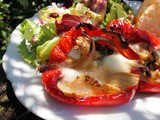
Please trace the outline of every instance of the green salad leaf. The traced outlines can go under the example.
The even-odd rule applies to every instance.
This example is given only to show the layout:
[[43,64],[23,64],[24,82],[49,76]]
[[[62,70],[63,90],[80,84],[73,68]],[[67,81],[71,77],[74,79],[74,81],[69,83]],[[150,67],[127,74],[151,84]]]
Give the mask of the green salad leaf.
[[40,40],[43,39],[44,39],[46,40],[51,39],[56,36],[56,27],[54,23],[48,23],[43,26],[41,26],[40,36]]
[[127,18],[130,13],[131,15],[133,11],[132,11],[131,7],[128,6],[123,3],[122,4],[122,0],[109,0],[108,4],[107,5],[107,13],[105,18],[103,22],[102,23],[101,27],[103,28],[107,26],[109,22],[110,22],[115,19],[123,19],[129,22],[130,22],[128,18]]
[[21,26],[20,31],[23,35],[24,39],[26,39],[30,44],[32,41],[32,37],[38,35],[41,29],[40,26],[30,20],[26,19],[21,23]]
[[34,39],[36,39],[36,41],[31,43],[32,45],[32,49],[34,49],[38,46],[42,45],[43,44],[47,41],[52,39],[57,36],[56,31],[56,27],[54,23],[48,23],[40,27],[41,29],[39,33],[35,36],[34,35]]
[[96,25],[98,22],[103,21],[103,16],[100,14],[98,14],[92,11],[82,3],[76,3],[71,7],[70,8],[70,14],[72,15],[76,15],[84,18],[84,20],[90,20],[93,25]]
[[53,39],[56,35],[56,27],[54,23],[48,23],[44,25],[40,25],[35,23],[30,20],[27,19],[25,20],[21,23],[20,33],[21,32],[24,39],[28,41],[26,42],[29,42],[31,45],[33,49],[40,45],[42,45],[45,41]]
[[107,14],[106,17],[105,21],[108,23],[113,20],[116,19],[117,15],[116,17],[117,13],[116,14],[117,10],[113,5],[110,9],[110,13]]
[[51,40],[47,41],[42,45],[37,47],[36,50],[37,56],[40,60],[41,58],[41,61],[44,61],[49,59],[49,55],[53,47],[59,42],[60,38],[58,37],[56,37]]
[[19,48],[19,52],[24,60],[26,62],[30,64],[35,67],[37,67],[39,63],[45,62],[45,60],[49,59],[49,54],[51,50],[58,41],[59,39],[55,36],[57,36],[56,31],[56,27],[54,23],[48,23],[43,25],[37,24],[33,22],[30,20],[27,19],[23,21],[20,26],[20,31],[22,34],[22,38],[24,39],[18,47]]
[[27,46],[26,44],[26,40],[24,39],[19,46],[16,46],[19,48],[19,52],[22,56],[23,60],[28,63],[35,67],[38,65],[37,62],[36,55],[35,51],[31,51]]

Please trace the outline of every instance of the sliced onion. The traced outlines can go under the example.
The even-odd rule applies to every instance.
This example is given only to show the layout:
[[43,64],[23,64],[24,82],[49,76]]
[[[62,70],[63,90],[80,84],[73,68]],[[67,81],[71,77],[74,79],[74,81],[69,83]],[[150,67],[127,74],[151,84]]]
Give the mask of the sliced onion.
[[[95,50],[95,44],[93,40],[89,37],[86,35],[82,36],[79,36],[76,41],[76,45],[73,48],[69,54],[69,58],[72,59],[71,67],[76,69],[81,68],[81,69],[89,64],[91,60],[92,60],[94,56],[93,57]],[[76,55],[74,54],[78,54],[78,56]]]

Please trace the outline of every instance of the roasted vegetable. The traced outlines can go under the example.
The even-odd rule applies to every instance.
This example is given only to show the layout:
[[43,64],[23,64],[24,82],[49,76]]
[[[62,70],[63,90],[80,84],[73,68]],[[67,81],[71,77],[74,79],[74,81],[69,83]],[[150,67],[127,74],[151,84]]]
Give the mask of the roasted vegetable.
[[[124,47],[121,43],[122,39],[119,35],[120,34],[110,31],[98,29],[89,24],[84,23],[73,27],[72,29],[64,34],[57,45],[53,48],[50,54],[50,61],[48,62],[48,66],[53,66],[48,69],[44,70],[42,77],[42,82],[47,92],[55,98],[65,103],[79,105],[96,105],[94,106],[103,105],[118,105],[126,103],[130,101],[133,97],[136,91],[139,80],[139,74],[131,72],[133,68],[134,69],[138,69],[136,67],[138,63],[132,55],[131,55],[133,51],[128,50],[129,46]],[[120,45],[119,45],[114,41],[119,41]],[[129,52],[123,52],[127,50]],[[120,53],[125,53],[123,55]]]
[[160,64],[160,40],[150,33],[146,31],[138,29],[130,24],[129,24],[126,22],[119,20],[114,20],[109,24],[108,28],[112,30],[116,31],[123,35],[127,42],[131,44],[132,44],[133,48],[135,48],[136,53],[138,54],[141,62],[140,61],[141,66],[140,67],[141,78],[140,83],[138,89],[139,92],[160,92],[160,70],[159,72]]

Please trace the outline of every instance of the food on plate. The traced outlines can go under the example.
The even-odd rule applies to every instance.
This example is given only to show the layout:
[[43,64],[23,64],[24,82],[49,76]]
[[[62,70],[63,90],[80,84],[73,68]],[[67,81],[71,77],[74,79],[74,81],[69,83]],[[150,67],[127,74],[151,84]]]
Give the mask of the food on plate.
[[23,21],[20,26],[20,31],[23,39],[20,45],[18,45],[19,52],[24,60],[32,66],[36,68],[36,70],[42,73],[42,83],[47,92],[55,98],[65,103],[79,105],[93,105],[97,106],[102,105],[120,105],[129,102],[134,96],[137,90],[141,92],[160,92],[159,81],[159,51],[160,43],[159,39],[147,31],[141,30],[133,26],[134,17],[132,14],[132,9],[120,0],[103,0],[99,1],[83,0],[79,0],[79,2],[73,2],[72,5],[63,6],[53,3],[52,5],[40,10],[38,14],[39,22],[35,23],[28,19]]
[[[71,104],[82,105],[118,105],[123,104],[130,101],[134,95],[136,91],[139,81],[139,73],[132,72],[133,69],[138,69],[137,67],[138,61],[134,60],[131,55],[133,51],[130,51],[129,46],[123,46],[122,38],[116,33],[112,31],[103,31],[99,29],[93,27],[89,24],[79,24],[63,35],[59,42],[52,50],[50,54],[50,60],[47,66],[52,66],[52,68],[44,71],[42,75],[42,82],[47,92],[55,98],[65,103]],[[116,42],[119,42],[118,46]],[[126,53],[122,55],[121,53]],[[123,56],[129,57],[127,58]]]
[[113,0],[109,0],[107,4],[107,10],[105,18],[103,22],[102,23],[101,28],[105,28],[108,24],[110,22],[115,19],[121,19],[125,20],[130,23],[132,23],[134,20],[133,12],[132,8],[126,5],[123,1],[119,0],[117,1]]
[[[51,47],[51,48],[57,43],[59,39],[55,37],[57,36],[56,30],[56,27],[54,23],[47,23],[44,25],[40,25],[35,23],[30,20],[25,19],[21,24],[20,32],[22,33],[23,39],[23,40],[20,45],[16,46],[19,48],[19,53],[21,54],[24,61],[35,67],[38,67],[39,64],[42,63],[48,59],[47,54],[49,54],[49,48],[47,47]],[[42,55],[42,50],[45,51],[45,56],[43,53]],[[49,43],[53,43],[49,45],[45,45],[48,43]],[[50,39],[50,42],[49,41]],[[45,49],[47,50],[44,50]]]
[[158,3],[160,2],[160,0],[144,0],[142,3],[135,16],[135,22],[137,23],[139,19],[146,10],[146,8],[147,10],[149,6],[153,4]]
[[101,27],[105,28],[107,24],[106,23],[106,14],[109,14],[110,9],[108,12],[106,10],[111,8],[112,5],[120,7],[121,11],[122,12],[117,12],[116,15],[118,15],[114,18],[117,19],[117,16],[122,16],[118,18],[126,19],[121,15],[122,13],[126,15],[131,12],[130,7],[128,7],[124,6],[124,3],[119,2],[121,1],[116,1],[110,0],[111,4],[107,6],[107,4],[109,4],[106,0],[96,1],[91,1],[89,0],[85,1],[81,0],[78,2],[74,2],[72,3],[73,5],[66,8],[65,6],[60,6],[54,3],[50,6],[44,8],[38,12],[39,23],[35,23],[31,20],[27,19],[22,22],[20,26],[20,31],[22,35],[23,40],[19,46],[18,44],[19,52],[22,56],[23,60],[38,69],[38,66],[45,63],[49,58],[49,54],[51,50],[58,42],[63,33],[71,29],[73,26],[78,24],[82,22],[89,23],[97,27],[101,26]]
[[57,7],[56,3],[52,3],[52,5],[42,9],[38,12],[38,17],[43,24],[46,23],[53,23],[57,20],[61,20],[63,15],[69,13],[69,10],[64,8],[65,7]]
[[140,82],[138,87],[138,91],[141,92],[160,92],[160,69],[159,71],[160,65],[160,40],[150,33],[146,31],[142,30],[139,29],[126,22],[118,20],[115,20],[111,22],[108,27],[109,28],[122,34],[123,34],[127,42],[129,42],[132,47],[136,52],[139,56],[141,62],[140,63],[141,66],[139,67],[140,69]]
[[160,17],[159,19],[160,13],[160,2],[158,3],[156,3],[149,6],[143,13],[139,19],[136,23],[136,26],[141,29],[144,30],[145,30],[153,34],[157,37],[159,38],[160,36],[160,31],[159,33],[160,25]]

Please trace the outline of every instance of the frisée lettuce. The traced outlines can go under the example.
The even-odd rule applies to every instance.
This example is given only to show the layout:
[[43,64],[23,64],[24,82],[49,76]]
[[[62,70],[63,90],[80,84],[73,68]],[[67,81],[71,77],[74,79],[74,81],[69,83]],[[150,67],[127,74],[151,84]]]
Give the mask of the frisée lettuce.
[[[54,38],[57,36],[56,31],[56,27],[54,23],[47,23],[43,25],[34,23],[30,20],[27,19],[23,21],[20,26],[20,33],[21,31],[23,41],[22,41],[20,45],[18,45],[19,51],[19,52],[24,60],[25,61],[35,67],[38,67],[38,64],[42,62],[45,62],[49,57],[49,50],[50,52],[53,47],[55,45],[56,45],[59,40],[58,38]],[[49,45],[47,44],[50,43]]]
[[35,51],[31,51],[26,44],[26,40],[24,39],[21,43],[21,44],[16,47],[19,48],[19,52],[22,56],[23,60],[29,64],[35,67],[38,67],[38,59],[36,57],[36,52]]

